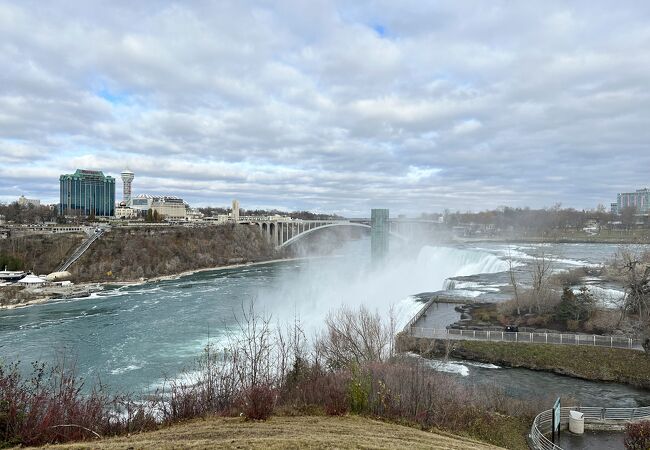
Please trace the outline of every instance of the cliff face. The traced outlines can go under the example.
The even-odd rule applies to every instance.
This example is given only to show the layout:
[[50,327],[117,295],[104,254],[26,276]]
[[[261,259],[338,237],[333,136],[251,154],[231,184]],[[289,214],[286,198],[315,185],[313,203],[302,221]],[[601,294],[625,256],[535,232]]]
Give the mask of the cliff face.
[[7,239],[0,239],[0,270],[4,270],[5,263],[10,270],[24,269],[33,271],[38,274],[49,274],[62,262],[86,239],[84,233],[74,233],[72,234],[30,235],[18,237],[11,237]]
[[75,281],[125,281],[173,274],[185,271],[219,266],[233,263],[264,260],[274,256],[274,250],[261,235],[256,227],[243,225],[228,224],[220,226],[201,228],[169,227],[154,229],[141,228],[133,229],[114,228],[97,240],[85,254],[69,269]]

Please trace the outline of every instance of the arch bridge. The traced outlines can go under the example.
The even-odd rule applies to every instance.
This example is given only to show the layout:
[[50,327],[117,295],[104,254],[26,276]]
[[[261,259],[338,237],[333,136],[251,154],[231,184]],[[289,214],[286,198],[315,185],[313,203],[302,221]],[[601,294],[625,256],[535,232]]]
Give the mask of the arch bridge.
[[[372,243],[385,241],[386,251],[388,237],[393,236],[405,241],[409,240],[414,234],[438,224],[431,220],[397,218],[395,219],[388,219],[388,210],[373,210],[373,217],[342,220],[306,220],[283,218],[274,219],[268,218],[242,218],[238,223],[257,225],[264,237],[278,249],[286,247],[317,231],[335,227],[359,227],[371,230]],[[381,215],[375,216],[375,211],[386,211]]]

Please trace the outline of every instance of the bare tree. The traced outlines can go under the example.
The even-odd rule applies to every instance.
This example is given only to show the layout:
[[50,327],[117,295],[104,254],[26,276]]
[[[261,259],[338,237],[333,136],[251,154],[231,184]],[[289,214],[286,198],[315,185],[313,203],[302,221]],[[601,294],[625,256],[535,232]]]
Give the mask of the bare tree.
[[513,289],[514,295],[513,299],[515,304],[516,311],[518,316],[521,316],[521,301],[519,293],[519,284],[515,274],[514,267],[515,267],[510,247],[508,247],[507,255],[508,271],[510,283]]
[[533,303],[538,313],[541,313],[548,305],[552,292],[550,285],[550,277],[552,273],[551,268],[551,260],[543,250],[535,256],[531,266],[531,294],[533,298],[530,306],[529,304],[529,312],[531,312]]
[[229,336],[231,350],[233,354],[233,363],[238,376],[238,381],[240,386],[247,388],[272,381],[272,367],[271,363],[274,350],[274,344],[271,326],[271,316],[259,314],[255,308],[254,300],[247,305],[241,304],[241,317],[236,317],[237,328]]
[[306,348],[306,338],[304,330],[300,321],[297,317],[294,317],[294,323],[286,325],[284,331],[279,323],[276,328],[275,341],[277,368],[278,379],[286,381],[290,374],[294,378],[299,377],[301,368],[306,365],[308,359]]
[[316,351],[325,361],[330,368],[340,368],[352,364],[358,364],[369,361],[384,361],[390,358],[394,349],[394,343],[395,323],[394,318],[385,323],[377,313],[370,312],[364,305],[357,310],[353,310],[347,307],[343,307],[335,312],[329,314],[326,320],[326,332],[316,339]]
[[630,249],[622,249],[617,256],[616,263],[623,276],[623,283],[625,291],[621,306],[621,318],[634,316],[636,317],[637,327],[642,335],[643,342],[643,346],[646,352],[650,352],[650,264],[641,252]]
[[636,207],[632,206],[628,206],[621,209],[621,214],[620,212],[621,220],[622,224],[629,230],[629,229],[633,228],[636,223],[636,215],[637,211]]

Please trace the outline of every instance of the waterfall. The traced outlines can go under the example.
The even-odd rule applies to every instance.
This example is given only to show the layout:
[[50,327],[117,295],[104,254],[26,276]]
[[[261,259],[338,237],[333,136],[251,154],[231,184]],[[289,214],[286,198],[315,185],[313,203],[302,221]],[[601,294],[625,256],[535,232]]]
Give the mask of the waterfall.
[[285,318],[299,316],[306,324],[307,329],[319,330],[328,313],[343,305],[354,308],[363,304],[387,317],[392,306],[396,311],[399,323],[406,323],[422,306],[410,297],[417,293],[444,289],[447,278],[485,273],[493,273],[508,270],[507,263],[487,251],[442,247],[424,246],[415,258],[402,255],[390,255],[382,267],[371,269],[356,258],[342,258],[332,262],[321,261],[303,268],[300,273],[288,273],[278,289],[261,292],[260,297],[264,304],[278,316]]

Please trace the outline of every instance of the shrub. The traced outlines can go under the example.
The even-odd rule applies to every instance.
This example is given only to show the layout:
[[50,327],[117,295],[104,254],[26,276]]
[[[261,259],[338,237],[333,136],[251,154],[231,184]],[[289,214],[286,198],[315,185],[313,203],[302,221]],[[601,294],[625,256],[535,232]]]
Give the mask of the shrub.
[[567,330],[574,332],[578,330],[580,325],[578,320],[567,320],[566,323]]
[[616,329],[620,323],[621,317],[620,312],[613,310],[604,310],[600,309],[593,312],[589,320],[584,325],[586,331],[599,334],[604,333],[610,333]]
[[277,393],[273,387],[267,384],[258,384],[245,389],[242,394],[242,411],[245,417],[250,420],[266,420],[272,415],[275,408]]
[[[349,411],[348,393],[345,385],[334,382],[328,386],[327,394],[324,399],[324,407],[326,414],[341,416],[347,414]],[[336,381],[338,379],[333,377],[332,381]]]
[[588,289],[589,288],[582,286],[578,294],[575,294],[570,288],[565,287],[559,303],[554,308],[554,316],[556,320],[570,320],[580,322],[588,319],[594,308],[595,300],[593,296]]
[[353,372],[353,377],[349,385],[350,405],[351,412],[359,413],[363,413],[367,411],[369,402],[369,398],[371,387],[371,380],[370,376],[364,373],[359,369],[355,369]]
[[26,379],[22,376],[17,364],[6,366],[0,366],[0,445],[39,445],[88,439],[132,431],[143,431],[156,426],[153,417],[142,405],[135,404],[128,396],[119,396],[111,397],[100,389],[94,389],[88,393],[83,393],[83,380],[76,376],[75,365],[67,366],[64,360],[49,370],[45,365],[34,363],[32,375]]
[[291,404],[295,409],[302,410],[315,406],[322,407],[325,413],[329,415],[344,415],[349,412],[350,405],[349,394],[349,385],[351,381],[351,373],[347,370],[340,370],[336,372],[324,372],[321,367],[314,365],[303,372],[303,376],[292,385],[291,388],[284,392],[281,402]]
[[641,421],[643,422],[631,423],[626,426],[626,432],[624,440],[625,450],[646,450],[650,449],[650,421]]

